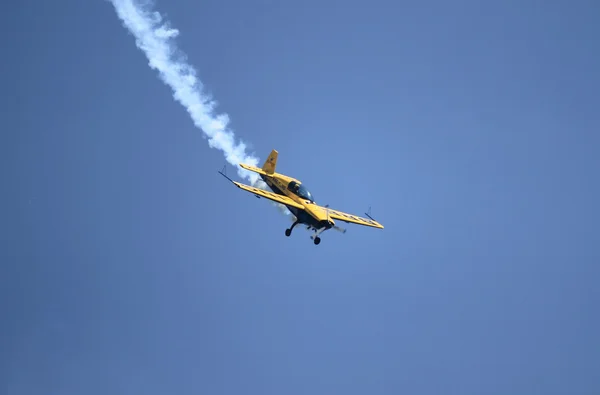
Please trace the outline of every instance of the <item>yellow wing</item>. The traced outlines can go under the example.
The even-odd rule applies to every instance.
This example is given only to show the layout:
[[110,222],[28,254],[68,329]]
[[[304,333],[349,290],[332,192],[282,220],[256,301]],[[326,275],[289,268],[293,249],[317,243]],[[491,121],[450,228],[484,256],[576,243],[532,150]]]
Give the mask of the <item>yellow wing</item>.
[[288,197],[261,189],[253,187],[248,185],[242,184],[238,182],[232,181],[235,185],[244,190],[252,193],[260,197],[263,197],[282,204],[300,209],[304,209],[305,207]]
[[366,218],[360,217],[350,214],[345,213],[337,210],[329,209],[329,215],[332,219],[336,220],[340,220],[345,222],[358,224],[360,225],[378,228],[383,229],[383,225],[374,220]]
[[263,175],[267,175],[267,174],[264,170],[254,166],[242,163],[241,163],[238,165],[246,170],[257,173]]

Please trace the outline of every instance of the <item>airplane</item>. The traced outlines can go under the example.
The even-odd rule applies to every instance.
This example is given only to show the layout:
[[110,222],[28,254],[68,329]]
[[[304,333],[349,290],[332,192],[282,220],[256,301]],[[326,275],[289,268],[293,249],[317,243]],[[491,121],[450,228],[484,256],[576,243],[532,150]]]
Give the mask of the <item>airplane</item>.
[[272,192],[234,181],[224,173],[225,168],[218,172],[242,190],[252,193],[258,198],[262,197],[284,205],[296,218],[291,227],[285,230],[285,235],[289,237],[294,227],[299,224],[307,225],[307,229],[311,229],[316,233],[310,237],[316,246],[321,242],[320,233],[333,228],[340,230],[335,224],[336,220],[382,229],[385,227],[372,218],[370,214],[364,213],[369,219],[330,209],[329,205],[323,206],[318,205],[307,188],[297,179],[275,172],[278,158],[278,151],[273,149],[261,168],[240,162],[239,166],[249,171],[258,173],[263,181],[268,185]]

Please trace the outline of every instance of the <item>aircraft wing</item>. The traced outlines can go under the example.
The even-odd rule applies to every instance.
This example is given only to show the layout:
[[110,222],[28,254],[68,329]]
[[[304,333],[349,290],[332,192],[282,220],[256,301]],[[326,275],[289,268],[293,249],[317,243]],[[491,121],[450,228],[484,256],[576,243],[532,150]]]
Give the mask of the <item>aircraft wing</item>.
[[300,209],[304,209],[304,206],[296,202],[289,197],[278,194],[258,188],[257,188],[234,181],[231,182],[241,189],[252,193],[257,196],[265,198],[287,206],[291,206]]
[[378,228],[383,229],[383,225],[374,220],[366,218],[360,217],[350,214],[345,213],[337,210],[329,209],[329,215],[332,219],[360,225]]
[[240,163],[239,166],[246,170],[257,173],[263,175],[267,175],[267,173],[263,170],[262,169],[255,166],[250,165],[242,163]]

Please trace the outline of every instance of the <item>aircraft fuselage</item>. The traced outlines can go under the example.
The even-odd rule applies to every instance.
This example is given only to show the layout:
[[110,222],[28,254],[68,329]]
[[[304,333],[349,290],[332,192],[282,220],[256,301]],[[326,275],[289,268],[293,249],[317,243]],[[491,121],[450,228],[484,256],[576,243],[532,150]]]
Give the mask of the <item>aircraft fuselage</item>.
[[286,205],[287,209],[296,217],[298,223],[306,224],[316,229],[333,226],[335,222],[330,217],[328,222],[326,211],[316,204],[310,193],[303,187],[301,187],[302,183],[298,180],[275,172],[273,175],[260,175],[261,178],[274,193],[289,197],[295,201],[303,205],[306,209],[302,210]]

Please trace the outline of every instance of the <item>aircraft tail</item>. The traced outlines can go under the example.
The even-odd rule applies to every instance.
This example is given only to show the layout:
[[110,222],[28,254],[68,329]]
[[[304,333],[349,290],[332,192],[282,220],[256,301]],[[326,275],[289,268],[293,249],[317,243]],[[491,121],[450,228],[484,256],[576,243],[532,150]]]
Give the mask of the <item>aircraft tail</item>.
[[275,171],[276,166],[278,157],[278,151],[274,150],[272,150],[269,156],[262,166],[262,170],[263,170],[268,174],[273,174]]

